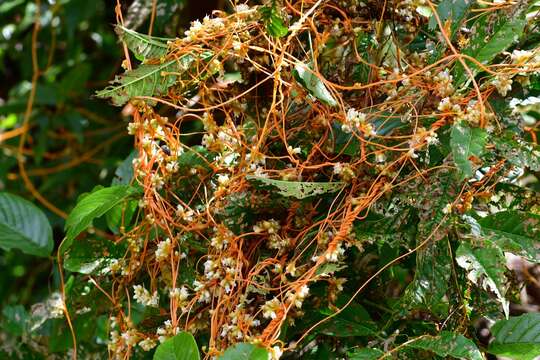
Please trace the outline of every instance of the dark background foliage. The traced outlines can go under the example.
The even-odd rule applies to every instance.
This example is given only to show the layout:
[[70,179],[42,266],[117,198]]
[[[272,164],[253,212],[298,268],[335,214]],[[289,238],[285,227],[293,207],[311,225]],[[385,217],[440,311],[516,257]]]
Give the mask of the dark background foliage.
[[[16,156],[24,156],[26,169],[36,190],[63,212],[69,212],[80,194],[90,191],[97,184],[109,184],[119,163],[131,152],[132,142],[125,129],[127,122],[119,109],[112,107],[105,101],[93,98],[92,94],[105,86],[121,69],[122,53],[114,30],[116,1],[107,0],[78,0],[42,1],[39,8],[41,25],[36,44],[38,62],[40,70],[35,99],[23,154],[18,153],[19,136],[10,136],[10,131],[19,128],[23,120],[33,74],[31,54],[33,28],[36,11],[36,2],[27,0],[2,0],[0,6],[0,130],[0,191],[8,191],[32,200],[32,196],[19,176]],[[0,306],[5,313],[11,311],[10,306],[17,304],[26,307],[42,299],[59,286],[56,266],[52,259],[34,257],[15,250],[8,251],[0,250]],[[158,2],[156,20],[153,27],[153,35],[173,37],[183,32],[191,19],[199,18],[224,5],[218,1],[203,1],[167,0]],[[122,1],[122,11],[131,26],[143,32],[149,28],[152,0]],[[55,246],[59,245],[63,236],[64,219],[38,203],[46,213],[53,227]]]

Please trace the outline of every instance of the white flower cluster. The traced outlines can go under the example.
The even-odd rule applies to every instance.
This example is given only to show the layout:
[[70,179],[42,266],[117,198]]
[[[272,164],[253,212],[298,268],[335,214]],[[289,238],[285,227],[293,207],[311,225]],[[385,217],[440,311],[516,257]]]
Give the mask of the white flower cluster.
[[267,319],[276,319],[277,317],[277,312],[281,309],[281,305],[282,306],[280,302],[277,298],[273,298],[272,300],[266,301],[262,308],[261,307],[263,317]]
[[325,259],[329,262],[338,262],[340,257],[345,253],[345,249],[343,248],[341,242],[334,247],[329,247],[326,253],[325,254]]
[[308,295],[309,293],[309,287],[306,285],[302,285],[298,291],[294,292],[288,292],[286,296],[289,302],[299,309],[301,308],[304,300]]
[[420,126],[408,141],[409,148],[408,152],[408,156],[412,158],[418,158],[416,151],[420,150],[425,144],[430,145],[435,145],[439,143],[438,134],[433,130],[427,130]]
[[290,239],[279,235],[279,231],[281,227],[279,223],[273,219],[268,220],[264,220],[257,223],[253,227],[254,232],[259,233],[267,233],[268,235],[267,245],[269,249],[273,249],[278,250],[281,252],[285,250],[290,246]]
[[146,338],[142,340],[137,344],[145,351],[149,351],[154,348],[157,344],[157,343],[154,339],[150,338]]
[[212,18],[205,16],[202,22],[198,20],[192,22],[190,27],[185,33],[185,37],[184,41],[193,41],[203,36],[210,35],[214,33],[225,29],[225,24],[222,18]]
[[198,298],[197,301],[201,303],[210,303],[211,297],[210,291],[207,288],[205,283],[197,280],[194,280],[193,284],[195,293],[196,293]]
[[230,242],[231,242],[234,237],[234,235],[229,229],[224,226],[220,226],[216,228],[215,229],[215,235],[211,238],[210,243],[211,246],[217,250],[221,250],[225,249]]
[[220,280],[220,286],[224,289],[226,293],[230,293],[236,285],[234,280],[238,271],[237,268],[237,263],[235,259],[231,257],[224,257],[220,259],[216,257],[210,257],[204,264],[204,273],[207,280]]
[[190,223],[194,221],[196,215],[195,211],[194,211],[187,207],[185,207],[181,204],[178,204],[175,212],[176,216],[186,223]]
[[134,293],[134,297],[133,295],[134,300],[141,304],[141,305],[153,307],[159,307],[159,296],[156,290],[152,295],[143,285],[133,285]]
[[333,169],[333,173],[339,176],[341,180],[348,182],[349,182],[356,177],[354,176],[356,176],[354,171],[349,164],[345,163],[338,162],[334,164]]
[[438,106],[438,110],[443,113],[453,113],[457,114],[461,113],[461,109],[459,105],[452,102],[451,98],[447,97],[444,97],[440,102]]
[[158,328],[156,332],[157,333],[159,342],[162,343],[167,340],[167,339],[176,335],[180,332],[180,328],[178,326],[174,327],[173,328],[172,323],[169,319],[164,322],[164,326]]
[[447,68],[443,71],[434,76],[434,81],[437,87],[436,86],[435,92],[441,97],[445,98],[451,96],[455,91],[453,84],[453,77]]
[[171,240],[170,238],[166,238],[165,240],[159,242],[157,246],[157,248],[155,252],[155,256],[157,261],[163,261],[169,259],[170,257],[171,252],[172,248]]
[[358,130],[367,136],[375,136],[377,135],[373,125],[367,122],[367,114],[360,112],[354,108],[349,108],[346,114],[345,121],[342,125],[341,128],[344,132],[349,133],[353,132],[354,128]]
[[510,76],[504,74],[500,74],[495,77],[495,78],[492,82],[492,83],[496,88],[498,92],[501,96],[506,96],[508,92],[512,89],[512,84],[513,82]]
[[[169,129],[165,125],[166,118],[162,117],[158,119],[155,118],[137,123],[133,122],[128,125],[128,134],[137,135],[144,150],[146,156],[133,158],[133,163],[138,178],[142,181],[149,179],[152,187],[157,190],[161,190],[174,173],[178,172],[179,166],[177,159],[183,152],[182,144],[175,145],[173,150],[167,142]],[[146,206],[144,202],[139,205]]]
[[46,303],[46,307],[48,310],[50,319],[51,318],[60,318],[64,316],[64,302],[62,296],[59,292],[55,292],[47,299]]
[[540,64],[540,51],[536,49],[537,50],[514,50],[511,55],[511,59],[513,64],[520,65],[524,65],[527,70],[533,70],[539,71],[538,67]]
[[177,288],[177,287],[170,289],[169,294],[170,299],[175,299],[181,303],[186,301],[189,297],[189,293],[186,287],[182,286],[181,288]]

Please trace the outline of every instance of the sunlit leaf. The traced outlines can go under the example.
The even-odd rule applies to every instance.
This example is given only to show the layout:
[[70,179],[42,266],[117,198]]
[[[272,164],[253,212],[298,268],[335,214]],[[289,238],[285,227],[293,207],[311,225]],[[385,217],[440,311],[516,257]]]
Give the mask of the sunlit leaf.
[[489,347],[489,352],[496,355],[516,360],[534,360],[540,353],[540,313],[528,313],[517,317],[511,317],[506,320],[499,320],[491,327],[491,333],[494,338]]
[[[472,57],[483,65],[488,65],[498,55],[507,49],[518,40],[522,33],[527,22],[522,15],[505,16],[507,14],[499,14],[492,25],[491,21],[492,17],[484,16],[477,20],[472,29],[471,39],[469,45],[462,50],[463,54],[468,55]],[[455,83],[460,86],[469,76],[461,64],[457,64],[455,71]],[[474,73],[478,72],[480,68],[472,62],[467,61],[467,65]]]
[[430,351],[440,356],[444,357],[448,356],[453,358],[473,360],[483,360],[484,358],[476,345],[471,340],[466,338],[462,335],[453,333],[448,331],[442,331],[439,336],[422,336],[414,340],[411,340],[407,345],[408,348],[420,349]]
[[535,214],[517,211],[502,211],[477,220],[482,230],[482,235],[489,239],[504,251],[513,253],[517,255],[523,256],[532,261],[540,262],[540,251],[538,248],[538,242],[540,238],[540,216]]
[[467,277],[470,281],[484,289],[492,291],[497,297],[498,301],[502,304],[505,314],[509,314],[509,302],[505,299],[506,289],[506,278],[504,274],[506,261],[504,256],[501,250],[492,246],[487,246],[479,248],[473,248],[470,244],[463,242],[456,251],[456,263],[467,271]]
[[171,338],[168,339],[157,347],[154,355],[153,360],[199,360],[200,357],[197,345],[193,335],[187,332],[180,332],[180,333]]
[[345,184],[341,182],[302,182],[277,180],[254,176],[247,176],[246,178],[256,184],[261,184],[275,189],[280,196],[293,197],[298,199],[302,199],[313,196],[336,192],[345,186]]
[[488,135],[486,131],[480,128],[471,128],[467,125],[463,123],[456,123],[453,127],[451,133],[451,138],[450,143],[454,160],[455,163],[462,173],[464,177],[471,177],[473,174],[473,167],[471,163],[471,157],[475,157],[479,158],[483,153],[487,140]]
[[295,74],[298,80],[309,92],[312,95],[326,104],[330,106],[337,106],[337,102],[334,98],[321,79],[315,74],[311,68],[304,64],[298,63],[295,67]]
[[121,25],[116,25],[115,30],[121,40],[125,42],[128,47],[135,55],[139,60],[143,60],[151,58],[159,58],[165,55],[167,52],[168,47],[167,42],[175,39],[173,39],[156,37],[136,32]]
[[123,185],[119,185],[100,189],[92,193],[87,195],[79,201],[66,220],[65,227],[67,232],[66,236],[66,240],[62,243],[61,252],[69,248],[74,238],[91,225],[93,220],[101,216],[126,199],[134,196],[140,193],[140,189],[134,187]]
[[256,345],[247,343],[237,343],[226,350],[218,359],[221,360],[269,360],[269,354],[266,349]]

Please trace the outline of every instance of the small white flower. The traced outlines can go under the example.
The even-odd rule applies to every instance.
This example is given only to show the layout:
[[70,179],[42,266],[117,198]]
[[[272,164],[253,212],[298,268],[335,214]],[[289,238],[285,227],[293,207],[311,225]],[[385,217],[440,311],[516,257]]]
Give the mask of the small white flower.
[[141,305],[153,307],[158,307],[159,305],[159,296],[155,290],[153,294],[152,294],[146,289],[143,286],[139,285],[135,285],[133,286],[134,290],[134,297],[133,295],[134,300],[141,304]]
[[300,154],[301,153],[301,149],[302,148],[298,147],[293,148],[293,147],[289,145],[287,148],[288,152],[294,155]]
[[508,92],[512,89],[512,80],[509,76],[505,75],[498,75],[492,82],[501,96],[506,96]]
[[169,297],[172,298],[176,299],[180,301],[184,301],[188,299],[189,295],[189,293],[186,287],[184,286],[180,287],[182,288],[174,288],[169,291]]
[[154,348],[157,344],[158,343],[154,340],[150,338],[147,338],[142,340],[137,344],[145,351],[149,351]]
[[448,214],[452,212],[452,204],[448,203],[442,210],[442,211],[444,214]]
[[157,248],[155,252],[156,260],[159,261],[167,260],[170,256],[172,248],[171,242],[170,238],[167,238],[167,239],[158,243]]
[[138,336],[135,330],[134,329],[130,329],[120,335],[122,336],[121,337],[128,346],[134,346],[136,345],[138,340]]
[[281,304],[277,298],[273,298],[272,300],[268,301],[266,301],[264,305],[262,307],[263,317],[269,319],[276,319],[277,317],[277,311],[279,311]]
[[345,251],[341,246],[341,244],[338,244],[335,248],[326,252],[325,257],[327,261],[332,262],[336,262],[340,259],[338,258],[345,253]]
[[228,174],[219,174],[218,177],[218,183],[223,186],[227,184],[230,180],[230,178]]

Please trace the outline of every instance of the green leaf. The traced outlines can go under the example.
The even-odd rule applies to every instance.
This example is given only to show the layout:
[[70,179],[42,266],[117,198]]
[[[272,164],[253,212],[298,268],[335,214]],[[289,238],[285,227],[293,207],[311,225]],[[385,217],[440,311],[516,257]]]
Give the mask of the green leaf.
[[[186,67],[181,65],[177,60],[170,60],[160,64],[143,64],[131,71],[127,71],[122,75],[116,77],[112,84],[103,90],[96,92],[96,96],[100,98],[111,98],[114,105],[121,106],[133,98],[141,96],[158,96],[165,95],[168,89],[177,82],[177,76],[170,73],[177,73]],[[192,61],[192,56],[186,56],[178,60],[184,64]]]
[[94,219],[101,216],[123,201],[140,193],[140,189],[125,185],[119,185],[100,189],[91,193],[80,200],[71,212],[66,220],[65,229],[67,231],[66,240],[62,243],[60,251],[63,252],[70,246],[75,238],[90,225]]
[[411,342],[406,346],[409,348],[428,350],[442,357],[449,356],[455,358],[473,360],[484,360],[483,356],[474,342],[466,338],[462,335],[447,331],[442,331],[439,336],[422,336]]
[[[464,19],[468,13],[469,9],[473,3],[473,1],[467,0],[442,0],[437,7],[437,13],[443,25],[446,21],[451,21],[451,38],[453,38],[457,31],[460,27]],[[436,29],[438,26],[435,16],[431,16],[429,23],[429,29],[432,30]]]
[[268,360],[269,354],[266,349],[253,344],[247,343],[237,343],[226,350],[218,359],[221,360]]
[[63,264],[65,269],[74,272],[85,274],[98,274],[104,268],[116,259],[122,258],[125,254],[126,246],[121,243],[117,244],[111,241],[105,239],[91,238],[89,239],[75,240],[65,254]]
[[0,326],[4,331],[15,336],[20,336],[24,334],[27,330],[29,317],[25,309],[22,305],[15,305],[13,306],[5,306],[2,310],[2,314],[3,316],[1,321]]
[[302,63],[297,63],[295,67],[294,73],[298,81],[309,93],[323,102],[328,105],[333,107],[338,105],[336,101],[330,92],[325,85],[321,80],[313,71],[310,67]]
[[138,208],[138,202],[133,200],[129,200],[118,204],[116,206],[106,213],[106,220],[108,228],[114,233],[117,234],[119,233],[122,226],[126,227],[126,226],[130,225],[131,221],[136,213]]
[[499,320],[492,326],[491,330],[494,340],[490,343],[488,351],[493,354],[517,360],[534,360],[540,353],[540,313],[529,313],[516,317],[511,317],[507,320]]
[[425,309],[439,315],[440,311],[439,306],[448,289],[452,268],[452,260],[449,254],[446,239],[441,240],[429,245],[422,249],[418,250],[416,262],[416,269],[414,279],[407,287],[401,302],[401,306],[405,306],[408,309],[414,309],[418,308]]
[[[114,79],[108,87],[100,91],[96,92],[96,96],[102,98],[111,98],[113,105],[120,106],[133,98],[144,96],[148,97],[165,95],[170,87],[176,84],[184,74],[188,74],[191,66],[197,57],[202,60],[208,60],[214,55],[209,50],[197,55],[187,54],[177,59],[169,60],[159,64],[142,64],[136,69],[128,71]],[[201,74],[191,74],[184,76],[187,83],[193,84],[212,75],[217,71],[217,67],[211,67],[211,71]],[[184,89],[190,88],[187,84],[183,84]]]
[[115,176],[112,181],[112,185],[128,185],[134,177],[133,161],[138,155],[136,150],[133,150],[122,162],[115,171]]
[[197,345],[193,335],[187,332],[180,332],[180,333],[160,344],[157,348],[154,355],[153,360],[199,360],[200,357]]
[[51,227],[47,218],[40,209],[30,202],[18,196],[4,192],[0,194],[0,248],[7,250],[15,248],[25,253],[32,255],[45,257],[49,256],[54,246]]
[[343,188],[345,184],[341,182],[300,182],[277,180],[261,177],[249,175],[247,176],[247,180],[267,186],[276,189],[278,194],[285,197],[293,197],[299,199],[303,199],[312,196],[335,192]]
[[115,26],[115,32],[117,33],[121,40],[125,42],[127,46],[135,55],[138,60],[143,60],[151,58],[160,58],[165,55],[166,55],[168,48],[167,42],[175,39],[173,39],[156,37],[143,34],[137,32],[119,25]]
[[[520,15],[508,16],[500,13],[495,16],[495,23],[490,23],[491,17],[487,16],[481,17],[475,24],[472,29],[471,39],[469,45],[462,50],[463,54],[471,56],[479,62],[485,65],[490,64],[493,59],[508,48],[519,39],[522,34],[527,21]],[[461,64],[457,64],[455,70],[455,84],[459,86],[466,80],[468,75]],[[468,62],[468,66],[475,74],[480,69],[475,64]]]
[[384,352],[378,349],[374,348],[362,348],[348,354],[350,360],[377,360],[381,358],[384,354]]
[[486,131],[480,128],[471,128],[467,125],[463,123],[456,123],[453,127],[451,133],[450,145],[455,163],[462,173],[463,177],[471,177],[473,174],[473,168],[469,159],[472,156],[479,157],[483,154],[485,145],[486,145],[488,135]]
[[532,213],[516,211],[503,211],[485,217],[478,220],[478,222],[481,227],[483,235],[504,251],[509,252],[525,257],[529,260],[535,262],[540,262],[540,251],[537,246],[540,238],[540,216]]
[[[375,334],[377,330],[377,326],[371,318],[368,311],[360,304],[356,302],[352,302],[341,312],[319,326],[314,330],[314,334],[323,334],[335,337],[349,337],[370,336]],[[335,302],[336,308],[343,308],[350,298],[351,294],[341,294]],[[328,308],[323,308],[318,312],[322,315],[320,319],[328,317],[335,313],[335,310]]]
[[498,300],[502,304],[504,312],[508,315],[509,311],[509,304],[505,297],[506,290],[505,285],[506,278],[504,274],[505,270],[505,258],[501,250],[495,247],[486,241],[483,247],[473,249],[470,244],[463,242],[456,251],[456,261],[458,265],[467,271],[467,277],[470,281],[486,290],[490,290],[496,295]]
[[260,8],[260,11],[268,33],[272,36],[278,38],[286,36],[288,33],[288,29],[280,15],[279,11],[276,6],[276,1],[273,1],[271,6],[267,6]]

